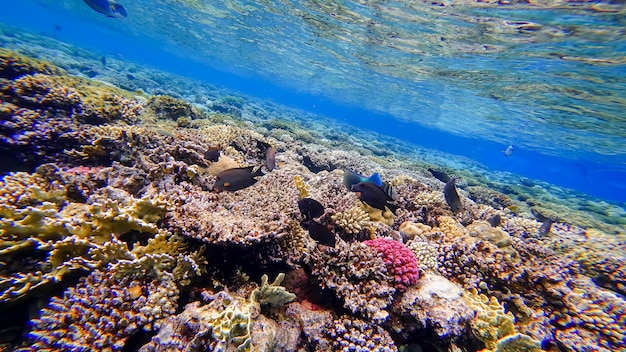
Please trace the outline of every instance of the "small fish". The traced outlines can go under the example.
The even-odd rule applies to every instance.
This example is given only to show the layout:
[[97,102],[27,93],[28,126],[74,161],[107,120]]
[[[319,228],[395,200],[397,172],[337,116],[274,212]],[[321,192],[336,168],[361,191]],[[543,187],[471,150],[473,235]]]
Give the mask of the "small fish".
[[255,172],[252,166],[247,167],[227,169],[222,171],[216,176],[217,180],[215,184],[216,188],[221,190],[234,191],[246,188],[256,183],[257,181],[255,177],[264,175],[264,174],[259,167]]
[[210,147],[204,154],[204,158],[209,161],[214,162],[218,161],[220,156],[220,149],[217,147]]
[[491,226],[492,227],[496,227],[500,225],[502,221],[501,216],[498,214],[496,214],[494,215],[488,219],[488,221]]
[[552,225],[554,222],[552,219],[546,218],[541,226],[539,230],[540,233],[544,235],[550,233]]
[[276,152],[275,148],[270,146],[266,150],[265,154],[266,158],[266,162],[265,167],[266,165],[267,170],[271,172],[276,166],[276,162],[275,157]]
[[513,153],[513,151],[514,147],[511,145],[509,145],[506,149],[502,151],[503,154],[508,157],[509,155],[510,157]]
[[324,209],[323,205],[314,199],[310,198],[303,198],[298,201],[298,206],[300,211],[304,217],[305,220],[311,220],[324,214]]
[[393,204],[389,203],[389,201],[393,201],[393,199],[387,192],[377,185],[373,183],[369,182],[360,182],[351,186],[351,191],[357,192],[360,200],[369,205],[377,209],[383,210],[384,211],[387,206],[394,214],[399,207],[400,206]]
[[428,170],[431,175],[437,179],[445,183],[449,182],[450,180],[450,176],[444,172],[442,171],[435,170],[431,168],[428,169]]
[[105,67],[106,67],[107,63],[106,56],[102,56],[100,61],[101,61],[102,66]]
[[462,204],[459,196],[455,186],[455,181],[457,181],[453,178],[445,184],[444,189],[443,188],[444,197],[447,203],[451,207],[452,212],[456,213],[462,209]]
[[94,10],[109,17],[114,18],[118,18],[127,17],[127,13],[125,9],[122,5],[117,2],[113,0],[82,0]]
[[309,235],[312,239],[321,244],[326,246],[335,247],[336,242],[336,238],[333,232],[324,226],[317,222],[313,220],[306,220],[301,222],[301,226],[306,229],[308,229]]

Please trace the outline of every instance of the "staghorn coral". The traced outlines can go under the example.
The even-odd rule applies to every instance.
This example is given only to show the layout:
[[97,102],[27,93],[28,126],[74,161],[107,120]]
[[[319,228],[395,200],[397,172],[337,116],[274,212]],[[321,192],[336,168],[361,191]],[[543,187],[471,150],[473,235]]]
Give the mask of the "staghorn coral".
[[351,234],[356,234],[366,229],[369,223],[370,219],[369,215],[359,206],[355,206],[343,212],[338,212],[331,216],[332,219],[336,225],[343,229],[346,233]]
[[65,350],[108,350],[119,351],[123,349],[128,338],[139,329],[150,331],[158,328],[163,320],[175,312],[178,290],[170,276],[164,276],[159,280],[128,278],[117,279],[100,271],[94,271],[91,275],[82,279],[78,285],[65,291],[62,298],[53,298],[47,307],[43,309],[39,318],[32,321],[33,329],[28,335],[29,345],[17,350],[22,352],[48,349]]
[[352,351],[372,351],[389,352],[398,351],[390,334],[379,326],[369,324],[362,320],[345,316],[343,316],[338,319],[334,320],[326,326],[325,331],[326,335],[332,340],[332,350],[345,352]]
[[368,240],[363,243],[369,247],[376,251],[381,257],[385,263],[388,272],[393,278],[392,283],[397,290],[401,292],[406,290],[410,286],[416,283],[419,277],[418,266],[415,256],[411,251],[400,242],[391,239],[383,238],[376,238],[378,239]]
[[312,253],[312,275],[319,279],[321,288],[331,290],[343,301],[343,305],[354,313],[359,313],[374,321],[385,321],[388,317],[388,313],[385,309],[392,303],[392,297],[396,290],[392,285],[393,279],[388,276],[384,261],[371,249],[363,243],[355,243],[347,244],[340,242],[335,248],[318,246],[318,250]]

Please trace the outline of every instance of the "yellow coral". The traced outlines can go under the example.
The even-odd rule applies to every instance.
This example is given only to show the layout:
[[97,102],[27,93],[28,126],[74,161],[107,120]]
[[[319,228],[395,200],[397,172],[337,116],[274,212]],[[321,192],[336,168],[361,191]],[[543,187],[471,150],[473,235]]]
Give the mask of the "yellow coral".
[[421,223],[417,223],[406,221],[399,225],[399,230],[403,235],[404,240],[410,240],[415,238],[416,236],[420,236],[430,231],[431,227],[427,225]]
[[268,282],[268,277],[265,273],[261,279],[261,286],[253,290],[249,299],[252,302],[256,302],[262,305],[265,304],[269,304],[273,306],[279,306],[294,300],[296,296],[288,291],[280,285],[286,275],[284,273],[280,273],[275,280],[271,283]]
[[375,222],[380,222],[388,226],[392,226],[394,222],[394,215],[386,206],[384,211],[370,206],[362,202],[358,201],[357,204],[369,215],[370,221]]
[[467,234],[467,231],[463,225],[459,223],[453,218],[449,216],[441,216],[437,218],[439,224],[438,229],[442,232],[448,235],[455,237],[460,237]]
[[347,233],[354,234],[361,232],[369,224],[370,218],[368,213],[361,207],[355,206],[343,212],[339,212],[335,214],[331,217],[334,222],[341,228],[345,230]]
[[479,294],[476,289],[464,292],[463,297],[476,312],[475,316],[470,322],[470,326],[474,335],[485,344],[486,350],[482,351],[541,351],[540,343],[527,336],[516,332],[514,323],[515,319],[512,313],[506,312],[504,306],[494,297],[488,297],[483,294]]
[[308,187],[304,181],[301,176],[297,175],[293,177],[293,182],[295,186],[299,192],[299,199],[302,199],[310,196],[309,192]]

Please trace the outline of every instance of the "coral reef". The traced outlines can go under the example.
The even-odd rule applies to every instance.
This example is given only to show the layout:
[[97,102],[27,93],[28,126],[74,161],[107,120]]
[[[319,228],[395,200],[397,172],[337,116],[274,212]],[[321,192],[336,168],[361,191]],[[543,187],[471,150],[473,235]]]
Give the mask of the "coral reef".
[[[325,131],[291,113],[203,87],[193,101],[159,88],[157,96],[126,92],[111,85],[71,76],[53,65],[0,49],[0,280],[0,331],[8,332],[0,341],[0,350],[116,350],[167,351],[171,350],[346,351],[446,350],[537,351],[542,347],[557,351],[614,351],[624,347],[626,316],[623,229],[602,225],[602,218],[572,215],[563,205],[553,206],[540,193],[528,195],[517,189],[506,195],[487,186],[489,182],[460,169],[459,193],[465,209],[453,214],[442,195],[442,182],[430,176],[425,165],[391,151],[382,142],[362,143],[351,132]],[[343,185],[343,168],[365,174],[377,172],[392,185],[398,209],[395,214],[367,206]],[[277,151],[277,168],[265,172],[253,186],[233,192],[221,192],[215,187],[216,173],[234,167],[263,166],[269,145]],[[305,196],[318,200],[326,210],[315,220],[336,237],[335,248],[318,244],[303,227],[297,201]],[[539,214],[557,219],[548,232],[540,230]],[[206,155],[209,150],[220,150],[218,159]],[[623,214],[611,207],[612,216]]]

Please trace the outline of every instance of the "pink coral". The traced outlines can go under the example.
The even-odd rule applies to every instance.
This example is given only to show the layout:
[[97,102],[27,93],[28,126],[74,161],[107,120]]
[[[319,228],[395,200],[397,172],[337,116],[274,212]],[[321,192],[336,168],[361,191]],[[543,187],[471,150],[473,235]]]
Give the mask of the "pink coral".
[[386,265],[388,272],[394,276],[394,285],[398,291],[404,291],[409,286],[416,283],[419,277],[417,260],[412,252],[400,242],[391,239],[381,238],[364,241],[365,244],[379,253]]

